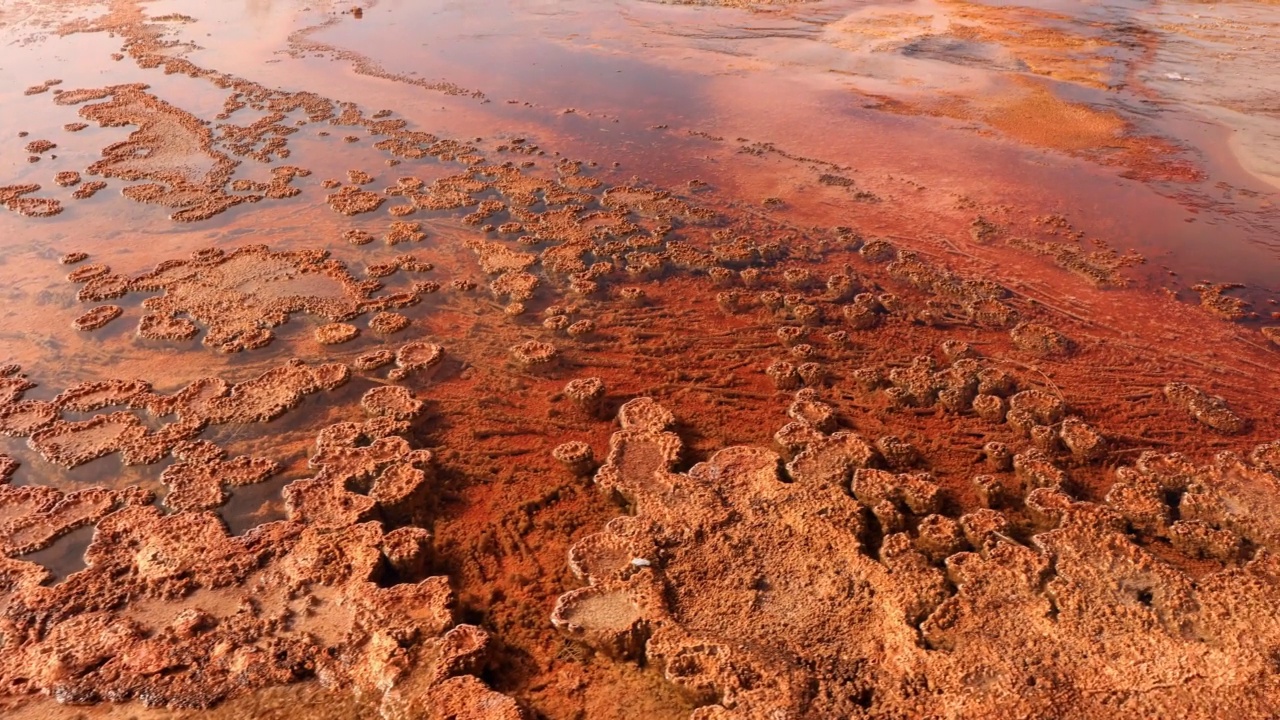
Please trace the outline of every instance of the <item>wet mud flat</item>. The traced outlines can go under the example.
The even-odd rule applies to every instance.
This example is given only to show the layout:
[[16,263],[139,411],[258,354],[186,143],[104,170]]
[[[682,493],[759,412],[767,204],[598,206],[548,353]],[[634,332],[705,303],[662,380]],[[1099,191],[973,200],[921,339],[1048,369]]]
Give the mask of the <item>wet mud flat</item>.
[[[7,114],[0,276],[6,280],[0,400],[0,707],[10,717],[747,718],[1236,715],[1264,717],[1275,704],[1276,500],[1280,493],[1280,401],[1272,382],[1280,345],[1275,309],[1274,192],[1213,133],[1180,133],[1179,117],[1223,117],[1185,101],[1153,119],[1137,101],[1168,102],[1147,79],[1173,53],[1182,66],[1204,59],[1173,35],[1210,36],[1201,18],[1126,16],[948,2],[889,9],[828,3],[577,6],[524,14],[525,31],[485,11],[410,9],[389,4],[219,7],[116,1],[99,4],[20,3],[0,12],[17,81],[3,91],[30,114]],[[483,52],[554,67],[496,74]],[[431,26],[427,44],[390,51],[392,37]],[[641,77],[628,93],[607,87],[616,75]],[[1215,43],[1242,29],[1215,19]],[[77,46],[103,55],[68,61]],[[645,103],[647,86],[671,102]]]

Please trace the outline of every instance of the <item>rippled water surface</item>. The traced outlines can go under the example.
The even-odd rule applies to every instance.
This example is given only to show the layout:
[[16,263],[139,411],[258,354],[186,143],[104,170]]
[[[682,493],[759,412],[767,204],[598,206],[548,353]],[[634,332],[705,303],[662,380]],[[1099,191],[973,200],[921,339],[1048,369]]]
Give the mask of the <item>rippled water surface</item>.
[[[581,584],[563,565],[570,546],[620,512],[638,512],[634,497],[604,496],[550,458],[552,447],[581,439],[605,459],[618,405],[647,394],[673,407],[692,462],[730,444],[768,444],[787,416],[775,363],[822,363],[821,387],[851,430],[912,438],[927,449],[919,467],[963,488],[988,433],[918,410],[908,421],[855,394],[855,369],[904,367],[944,339],[968,342],[1058,395],[1076,393],[1089,422],[1114,422],[1116,454],[1080,467],[1082,498],[1100,501],[1123,454],[1159,447],[1201,455],[1237,447],[1189,429],[1167,438],[1143,405],[1177,372],[1256,412],[1247,439],[1262,442],[1277,421],[1258,374],[1274,369],[1280,321],[1280,6],[1273,2],[1021,2],[821,0],[795,3],[593,1],[11,0],[0,10],[0,365],[2,455],[18,465],[0,500],[0,535],[10,564],[0,589],[10,649],[0,701],[18,717],[84,716],[411,716],[382,696],[364,628],[344,636],[324,623],[354,622],[365,582],[393,587],[447,576],[450,623],[481,627],[493,641],[439,676],[478,678],[542,717],[684,717],[706,698],[673,689],[652,666],[613,660],[561,636],[547,621],[557,597]],[[148,643],[206,604],[213,585],[262,622],[217,646],[221,689],[215,699],[182,684],[202,658],[155,666],[51,648],[57,612],[111,617],[101,643]],[[158,525],[207,514],[235,546],[209,565],[246,555],[215,582],[146,575],[179,555],[111,540],[99,525],[151,507]],[[292,495],[383,438],[431,452],[432,468],[412,514],[385,503],[358,515],[384,466],[347,475],[320,511]],[[294,538],[361,525],[429,531],[412,574],[384,539],[370,540],[371,565],[339,580],[296,580]],[[1088,338],[1082,359],[1044,364],[1010,345],[1007,328],[1024,319],[1062,322]],[[304,662],[280,678],[244,669],[287,634],[326,634],[337,671]],[[882,336],[823,342],[857,312],[833,276],[856,278],[888,328]],[[610,389],[597,418],[572,415],[564,383],[599,376]],[[416,340],[444,348],[428,368],[367,359]],[[858,251],[876,238],[891,243],[893,256],[958,273],[927,279]],[[373,417],[387,422],[328,455],[322,439]],[[429,666],[417,644],[440,630],[400,641],[406,665]],[[416,406],[388,410],[369,399],[402,387]],[[986,301],[1014,312],[993,325],[975,308]],[[531,361],[532,343],[552,343],[553,363]],[[109,588],[126,575],[143,584],[117,598]],[[94,403],[73,397],[86,389],[116,395]],[[961,489],[952,504],[966,510],[973,490]],[[92,329],[87,311],[114,316]],[[780,324],[814,339],[797,344]]]

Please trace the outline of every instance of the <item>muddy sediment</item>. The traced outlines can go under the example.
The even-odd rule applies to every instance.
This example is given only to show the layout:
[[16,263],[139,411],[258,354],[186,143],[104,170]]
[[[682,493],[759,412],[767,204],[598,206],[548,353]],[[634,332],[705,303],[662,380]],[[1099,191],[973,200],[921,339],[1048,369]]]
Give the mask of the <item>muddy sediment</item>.
[[[44,713],[305,716],[308,705],[271,709],[272,698],[320,696],[347,715],[389,718],[684,718],[1265,716],[1275,704],[1276,502],[1280,500],[1280,429],[1274,389],[1255,380],[1280,357],[1255,288],[1208,281],[1160,294],[1136,251],[1084,234],[1053,207],[982,206],[957,187],[890,193],[880,165],[863,172],[832,138],[832,160],[793,154],[772,143],[687,134],[731,170],[714,183],[639,177],[611,169],[645,154],[610,144],[618,162],[572,160],[584,122],[624,128],[574,102],[543,125],[459,86],[399,73],[317,39],[342,18],[290,37],[291,63],[322,52],[383,84],[388,102],[369,105],[225,73],[173,36],[204,21],[118,1],[106,16],[67,21],[63,42],[110,31],[136,74],[98,86],[51,80],[26,91],[75,136],[36,126],[16,147],[41,159],[0,191],[18,248],[3,265],[12,293],[14,347],[0,379],[0,708],[19,717]],[[863,111],[938,120],[1156,183],[1190,183],[1211,170],[1117,113],[1059,97],[1049,80],[1100,88],[1120,42],[1089,44],[1025,9],[1002,18],[960,3],[945,41],[913,36],[902,50],[901,17],[840,31],[883,38],[905,57],[931,58],[977,42],[1003,47],[1030,78],[935,98],[864,96]],[[790,4],[717,2],[696,11],[789,20]],[[457,102],[439,123],[396,91],[397,83]],[[110,236],[90,215],[101,208],[149,230]],[[86,157],[78,143],[110,133],[111,140]],[[352,17],[378,23],[377,4]]]

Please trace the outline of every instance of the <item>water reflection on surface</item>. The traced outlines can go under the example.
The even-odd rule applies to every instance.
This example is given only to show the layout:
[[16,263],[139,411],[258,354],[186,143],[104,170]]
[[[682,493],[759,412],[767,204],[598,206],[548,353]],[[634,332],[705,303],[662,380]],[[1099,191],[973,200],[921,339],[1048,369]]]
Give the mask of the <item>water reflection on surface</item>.
[[[56,217],[35,219],[0,211],[0,341],[36,386],[23,399],[47,401],[85,379],[140,378],[166,396],[206,377],[245,383],[298,357],[317,367],[424,338],[445,345],[448,360],[437,371],[400,382],[427,403],[429,419],[402,434],[436,454],[432,571],[449,575],[459,595],[458,617],[488,623],[509,655],[485,680],[556,717],[572,717],[566,697],[646,696],[650,717],[681,717],[690,710],[654,670],[578,656],[544,621],[564,585],[566,548],[617,512],[549,459],[549,448],[570,437],[607,447],[611,426],[571,415],[562,392],[565,381],[588,373],[608,377],[611,409],[625,396],[650,392],[692,407],[680,428],[697,460],[728,443],[769,444],[775,388],[760,373],[770,362],[817,357],[850,376],[868,356],[901,367],[945,337],[966,338],[997,357],[1008,344],[1005,330],[903,320],[888,339],[775,348],[779,322],[808,333],[801,315],[735,313],[729,287],[754,303],[763,293],[740,271],[816,268],[810,282],[786,280],[787,309],[806,291],[839,311],[824,285],[851,267],[847,227],[1009,288],[1009,301],[1141,349],[1170,345],[1159,361],[1221,380],[1236,403],[1268,356],[1256,329],[1271,322],[1280,285],[1280,145],[1272,70],[1280,5],[1175,3],[819,2],[751,8],[633,2],[369,2],[356,18],[349,3],[257,0],[199,5],[163,0],[133,6],[162,37],[161,53],[246,80],[241,86],[138,65],[112,32],[58,34],[18,8],[0,9],[0,104],[1,169],[10,183],[35,183],[66,206]],[[162,293],[151,288],[108,299],[123,315],[97,332],[74,332],[70,321],[88,308],[57,258],[76,250],[130,278],[209,248],[233,249],[258,242],[276,251],[321,250],[384,297],[425,279],[439,286],[399,312],[412,329],[382,337],[357,313],[355,340],[331,347],[317,342],[318,315],[294,311],[265,346],[226,355],[192,340],[148,341],[137,328]],[[271,118],[261,99],[275,92],[309,92],[437,138],[468,143],[471,151],[411,158],[377,148],[387,133],[337,117],[314,121],[296,108],[273,120],[288,152],[267,163],[237,155],[236,181],[262,181],[287,163],[311,171],[292,180],[298,195],[246,203],[197,223],[175,223],[164,206],[134,202],[120,191],[146,178],[115,178],[93,199],[78,201],[51,181],[56,171],[83,171],[136,129],[131,125],[65,130],[81,109],[23,89],[55,77],[60,91],[135,82],[215,131]],[[282,470],[264,482],[233,488],[216,514],[235,537],[288,517],[283,489],[315,475],[316,434],[338,423],[366,421],[365,392],[396,383],[384,368],[358,372],[340,388],[309,394],[271,421],[213,424],[195,434],[235,456],[269,458]],[[523,206],[493,186],[454,208],[410,207],[403,221],[421,223],[424,241],[392,246],[383,240],[399,197],[386,192],[402,177],[430,184],[486,163],[579,185],[566,226],[530,230],[553,205],[544,195]],[[115,453],[68,470],[46,462],[24,437],[0,440],[0,449],[21,463],[12,486],[143,488],[165,498],[160,477],[173,460],[125,466]],[[209,714],[365,716],[375,711],[342,694],[332,702],[311,683],[237,698]],[[635,227],[586,254],[604,282],[549,268],[545,248],[595,229],[583,216],[615,210]],[[516,250],[542,283],[525,306],[489,286],[495,277],[477,268],[477,236]],[[709,269],[685,257],[645,272],[640,256],[673,241],[701,252],[735,237],[792,244]],[[1160,291],[1192,304],[1201,280],[1244,284],[1228,291],[1253,303],[1239,323],[1169,311]],[[49,568],[55,585],[80,569],[95,527],[88,524],[19,559]],[[1031,367],[1014,355],[1019,367],[1047,383],[1078,381],[1086,412],[1116,402],[1116,389],[1068,363]],[[320,274],[265,281],[248,270],[236,288],[244,294],[338,296],[343,290]],[[842,410],[868,426],[944,444],[949,436],[922,413],[898,428],[857,401]],[[335,184],[358,186],[389,202],[374,213],[340,216],[325,201]],[[567,350],[551,369],[520,366],[511,348],[547,337]],[[1088,283],[1070,262],[1088,252],[1117,263],[1122,282]],[[1155,397],[1170,365],[1142,366],[1124,389],[1139,401]],[[935,471],[948,482],[968,475],[974,452],[945,446]],[[407,252],[434,265],[419,275],[373,273]],[[1177,346],[1200,321],[1224,349]],[[555,316],[596,323],[581,338],[553,331]],[[1115,422],[1133,438],[1161,430],[1127,416]],[[39,137],[59,145],[30,163],[26,143]],[[472,223],[473,199],[509,204]],[[669,190],[674,220],[644,203]],[[604,191],[620,184],[640,199],[631,208]],[[58,22],[103,15],[67,7],[54,12]],[[170,421],[134,407],[151,433]],[[87,717],[134,713],[133,707],[97,706]],[[210,164],[197,147],[179,170]],[[361,246],[344,237],[363,229],[378,239]],[[36,702],[14,718],[55,711]],[[983,222],[999,228],[999,242],[982,237]],[[1109,373],[1133,360],[1105,356]],[[139,709],[139,717],[188,717]],[[63,412],[70,422],[98,414]]]

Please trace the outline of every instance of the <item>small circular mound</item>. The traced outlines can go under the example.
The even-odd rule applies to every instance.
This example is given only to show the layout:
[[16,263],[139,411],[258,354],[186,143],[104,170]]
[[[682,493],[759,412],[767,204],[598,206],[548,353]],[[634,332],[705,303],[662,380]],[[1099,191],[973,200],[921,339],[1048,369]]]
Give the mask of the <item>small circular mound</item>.
[[794,319],[803,325],[813,325],[818,324],[821,320],[821,314],[817,307],[804,303],[795,305],[791,308],[791,312]]
[[406,316],[390,312],[384,311],[376,314],[370,319],[368,325],[370,330],[375,333],[382,335],[389,335],[404,330],[410,324],[410,320]]
[[814,281],[813,275],[808,269],[802,268],[791,268],[783,271],[783,280],[786,285],[790,287],[799,289],[809,287]]
[[596,330],[596,325],[593,320],[585,319],[573,323],[567,327],[566,333],[572,337],[580,337],[588,335],[592,333]]
[[819,363],[810,361],[801,364],[796,368],[796,372],[806,385],[812,387],[822,386],[825,382],[828,376],[828,372],[825,366]]
[[618,298],[625,303],[633,305],[638,305],[643,304],[645,297],[645,293],[643,289],[638,287],[625,287],[618,290]]
[[94,263],[79,267],[71,271],[66,277],[69,282],[76,283],[84,283],[91,279],[107,274],[110,270],[109,266],[101,263]]
[[898,258],[898,251],[896,247],[887,241],[880,239],[874,239],[865,243],[858,251],[860,255],[869,261],[875,263],[886,263]]
[[72,171],[62,171],[55,174],[55,183],[63,187],[71,187],[77,185],[81,182],[81,176],[78,172]]
[[62,256],[59,261],[61,264],[68,265],[76,264],[85,260],[90,256],[86,253],[76,251],[78,252],[70,252]]
[[345,385],[351,378],[351,369],[343,363],[329,363],[310,369],[317,387],[323,390],[332,390]]
[[735,289],[723,291],[716,294],[715,299],[718,307],[725,312],[729,314],[734,314],[742,311],[748,308],[750,304],[750,300],[748,295],[742,291]]
[[198,328],[194,322],[186,318],[180,318],[173,315],[147,314],[142,317],[138,326],[138,334],[143,338],[155,340],[187,340],[193,338],[198,332]]
[[789,347],[794,345],[800,341],[804,336],[806,332],[804,328],[796,326],[781,326],[776,332],[777,337],[782,344]]
[[444,349],[439,345],[424,341],[416,341],[405,344],[397,351],[395,357],[395,362],[398,367],[410,371],[430,368],[436,366],[444,359]]
[[816,351],[812,345],[805,343],[804,343],[793,346],[790,350],[791,355],[796,358],[803,360],[806,360],[814,355]]
[[122,314],[123,310],[120,306],[112,305],[102,305],[92,309],[75,319],[72,324],[77,330],[88,331],[99,329]]
[[1008,409],[1004,399],[998,396],[989,394],[977,394],[972,402],[972,408],[979,417],[989,422],[1000,423],[1004,422]]
[[801,380],[796,368],[792,363],[780,360],[770,365],[765,371],[767,376],[771,378],[776,388],[780,390],[792,390],[797,388],[801,385]]
[[564,392],[565,396],[582,412],[589,416],[598,416],[602,409],[606,388],[602,380],[596,377],[574,379],[565,385]]
[[317,327],[314,334],[318,343],[326,345],[334,345],[347,342],[358,336],[359,330],[356,326],[345,323],[329,323]]
[[362,407],[366,412],[375,417],[387,417],[397,420],[409,420],[420,414],[424,406],[423,402],[415,398],[408,388],[397,385],[389,385],[371,389],[365,393],[360,402]]
[[671,428],[675,422],[675,418],[673,414],[650,397],[637,397],[622,405],[618,414],[618,420],[623,429],[633,429],[656,433],[665,431]]
[[552,452],[552,457],[574,473],[581,475],[589,473],[594,467],[595,463],[594,454],[591,448],[587,443],[580,441],[571,441],[558,445]]
[[386,349],[371,351],[358,356],[352,362],[352,367],[357,370],[362,371],[372,371],[392,363],[395,359],[395,353]]
[[527,368],[551,365],[557,358],[559,353],[555,346],[545,342],[531,340],[511,348],[512,357],[518,365]]

